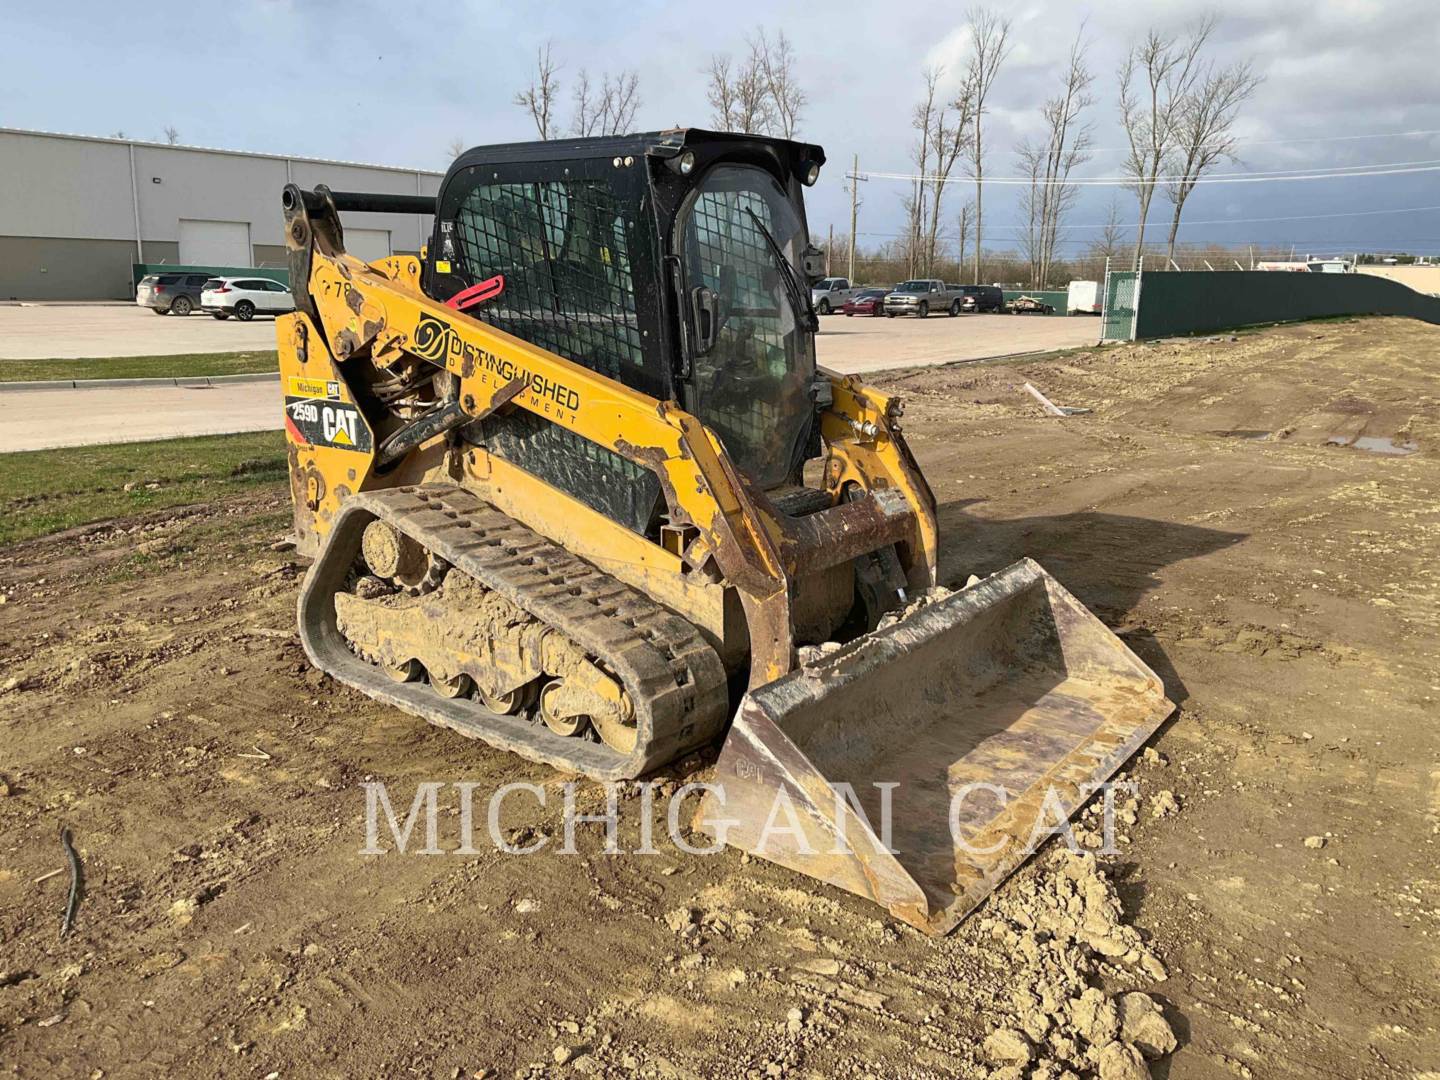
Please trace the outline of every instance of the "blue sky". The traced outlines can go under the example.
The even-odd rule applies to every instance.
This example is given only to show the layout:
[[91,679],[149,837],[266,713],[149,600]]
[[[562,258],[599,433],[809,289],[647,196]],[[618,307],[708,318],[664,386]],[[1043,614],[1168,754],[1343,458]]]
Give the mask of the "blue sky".
[[[640,75],[639,128],[708,125],[703,71],[712,53],[742,51],[746,34],[762,24],[792,37],[809,99],[800,134],[824,146],[831,161],[809,201],[812,232],[848,229],[848,200],[841,175],[856,152],[863,170],[908,172],[909,118],[925,64],[939,64],[956,77],[965,46],[962,3],[933,2],[906,7],[824,0],[803,5],[732,0],[718,8],[648,2],[501,4],[457,0],[447,5],[353,0],[341,6],[304,0],[235,0],[184,7],[179,18],[126,5],[78,0],[51,7],[0,0],[0,126],[157,139],[172,124],[185,143],[443,169],[454,138],[473,144],[530,137],[530,121],[510,100],[527,81],[537,45],[552,40],[566,97],[575,73],[634,68]],[[1241,120],[1242,160],[1225,172],[1440,160],[1440,135],[1284,143],[1272,141],[1440,129],[1440,23],[1432,0],[1157,0],[1148,4],[1070,2],[1008,3],[1016,46],[993,89],[986,169],[993,175],[1014,175],[1013,145],[1038,125],[1038,110],[1083,19],[1097,79],[1092,119],[1097,147],[1118,147],[1114,70],[1127,45],[1150,25],[1175,29],[1205,10],[1221,19],[1212,54],[1221,62],[1250,57],[1266,80]],[[1221,185],[1198,190],[1185,216],[1196,222],[1440,206],[1439,172],[1311,182]],[[1290,243],[1317,252],[1366,247],[1440,253],[1440,210],[1415,213],[1188,227],[1181,240]],[[876,180],[864,185],[860,228],[872,244],[900,228],[902,184]],[[1120,189],[1086,189],[1071,219],[1070,243],[1083,244],[1115,199],[1124,221],[1133,217],[1134,197]],[[1004,246],[1018,217],[1018,189],[986,189],[987,245]],[[1120,155],[1100,152],[1080,172],[1113,176]],[[1151,227],[1169,209],[1157,200]]]

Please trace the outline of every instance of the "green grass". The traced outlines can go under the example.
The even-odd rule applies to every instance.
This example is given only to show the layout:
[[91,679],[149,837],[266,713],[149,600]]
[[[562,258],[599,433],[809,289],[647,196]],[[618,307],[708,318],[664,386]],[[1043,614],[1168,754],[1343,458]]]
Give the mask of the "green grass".
[[228,353],[202,353],[167,356],[20,360],[0,359],[0,381],[84,380],[106,378],[194,377],[278,372],[278,353],[271,350]]
[[286,484],[288,467],[283,432],[275,431],[0,454],[0,546],[93,522],[175,506],[210,501],[258,487]]

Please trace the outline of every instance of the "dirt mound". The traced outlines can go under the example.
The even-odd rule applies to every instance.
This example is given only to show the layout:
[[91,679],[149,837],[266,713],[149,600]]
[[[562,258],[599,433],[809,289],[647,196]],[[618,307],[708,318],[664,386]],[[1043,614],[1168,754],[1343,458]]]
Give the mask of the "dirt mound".
[[981,919],[980,930],[1002,944],[1014,958],[1015,978],[1006,1020],[986,1037],[982,1054],[994,1067],[991,1080],[1060,1080],[1066,1076],[1110,1080],[1149,1076],[1143,1060],[1162,1057],[1176,1049],[1177,1041],[1154,998],[1137,990],[1109,992],[1106,985],[1140,985],[1168,978],[1166,970],[1135,928],[1124,923],[1120,898],[1092,855],[1061,850],[1048,855],[1039,873],[1028,875],[996,893]]

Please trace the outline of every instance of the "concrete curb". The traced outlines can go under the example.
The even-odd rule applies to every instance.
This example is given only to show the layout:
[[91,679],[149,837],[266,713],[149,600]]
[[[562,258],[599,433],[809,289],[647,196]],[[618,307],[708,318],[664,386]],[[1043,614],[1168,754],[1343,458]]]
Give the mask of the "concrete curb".
[[256,373],[218,376],[125,378],[113,379],[61,380],[18,382],[0,382],[0,393],[64,389],[142,388],[147,387],[200,388],[240,383],[279,381],[279,371],[272,373]]

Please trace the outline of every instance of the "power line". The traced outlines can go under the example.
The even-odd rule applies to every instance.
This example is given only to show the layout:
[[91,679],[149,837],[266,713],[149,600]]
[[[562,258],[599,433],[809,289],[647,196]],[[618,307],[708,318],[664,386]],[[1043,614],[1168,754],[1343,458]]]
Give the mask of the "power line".
[[[1182,221],[1181,228],[1197,225],[1219,225],[1265,223],[1291,221],[1325,220],[1406,213],[1440,211],[1440,205],[1429,206],[1321,214],[1277,216],[1271,217],[1216,219],[1193,221]],[[1059,227],[1063,230],[1070,229],[1105,229],[1111,227],[1107,224],[1084,224],[1074,225],[1062,223]],[[1134,228],[1133,224],[1116,222],[1116,227],[1122,229]]]
[[[1204,148],[1224,148],[1232,146],[1264,146],[1319,142],[1336,142],[1375,139],[1426,136],[1440,134],[1440,129],[1424,129],[1398,132],[1304,137],[1272,140],[1235,140],[1222,143],[1200,144]],[[1126,147],[1086,148],[1089,153],[1128,153],[1132,148]]]
[[[1316,171],[1278,171],[1204,176],[1186,181],[1183,177],[1158,177],[1152,182],[1147,181],[1146,186],[1156,187],[1184,182],[1191,184],[1214,184],[1301,181],[1431,172],[1440,171],[1440,158],[1426,161],[1386,163],[1371,165],[1334,167]],[[984,183],[1008,186],[1043,186],[1136,187],[1139,182],[1133,177],[1094,177],[1045,179],[1037,177],[985,177]],[[928,183],[975,183],[972,177],[942,177],[930,175],[881,172],[866,172],[865,178]]]
[[[1274,216],[1270,217],[1214,219],[1194,221],[1182,221],[1181,228],[1203,225],[1231,225],[1296,221],[1326,220],[1411,213],[1440,211],[1440,205],[1319,214]],[[1118,222],[1112,224],[1074,224],[1062,223],[1059,227],[1062,232],[1073,229],[1100,230],[1115,228],[1123,232],[1134,230],[1134,223]],[[897,238],[910,234],[900,232],[858,232],[858,236]],[[996,227],[1022,230],[1029,228],[1022,224]]]

